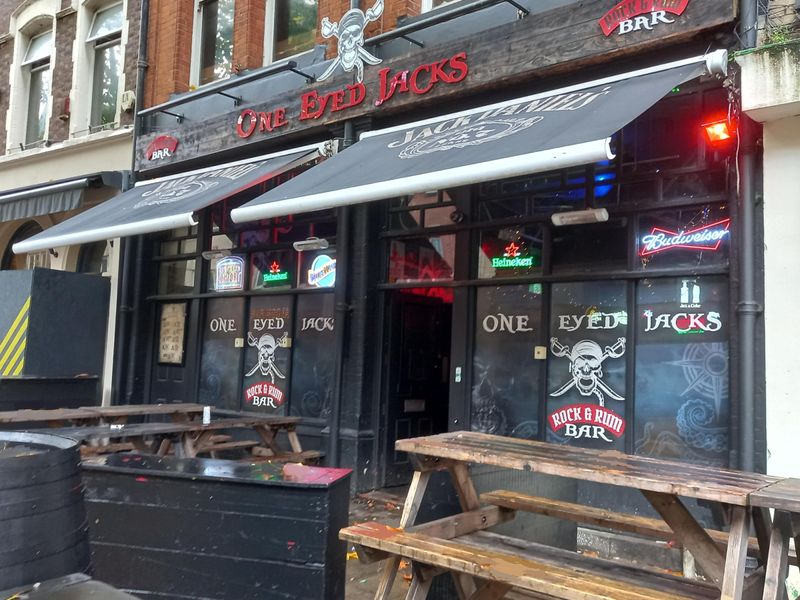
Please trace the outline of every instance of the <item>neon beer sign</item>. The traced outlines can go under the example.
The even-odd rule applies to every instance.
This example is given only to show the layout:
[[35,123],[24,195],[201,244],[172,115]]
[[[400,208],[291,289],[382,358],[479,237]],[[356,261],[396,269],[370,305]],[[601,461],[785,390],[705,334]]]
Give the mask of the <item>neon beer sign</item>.
[[722,220],[687,231],[681,231],[677,232],[657,227],[653,227],[650,233],[643,236],[641,242],[640,255],[645,256],[676,249],[718,251],[723,241],[729,236],[730,218]]
[[492,258],[492,267],[497,269],[500,268],[508,268],[531,267],[533,266],[533,257],[520,257],[520,246],[512,242],[504,248],[505,251],[502,257],[496,257]]

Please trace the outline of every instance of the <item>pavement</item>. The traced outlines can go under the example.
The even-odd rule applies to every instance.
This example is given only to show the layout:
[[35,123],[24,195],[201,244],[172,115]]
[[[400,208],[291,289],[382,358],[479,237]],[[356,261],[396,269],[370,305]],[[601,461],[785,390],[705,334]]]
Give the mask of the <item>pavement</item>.
[[[350,502],[350,523],[377,521],[395,526],[399,525],[406,490],[402,488],[392,488],[388,490],[381,490],[360,494]],[[357,558],[352,548],[348,548],[345,596],[346,600],[372,600],[377,589],[383,562],[367,564],[361,563]],[[409,588],[410,572],[406,564],[402,566],[391,591],[390,600],[403,600]]]

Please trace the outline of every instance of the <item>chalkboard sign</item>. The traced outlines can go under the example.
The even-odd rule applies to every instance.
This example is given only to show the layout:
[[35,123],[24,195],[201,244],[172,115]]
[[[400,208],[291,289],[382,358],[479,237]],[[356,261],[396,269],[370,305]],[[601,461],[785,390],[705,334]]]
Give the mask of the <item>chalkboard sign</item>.
[[161,305],[161,312],[159,336],[159,363],[183,365],[186,310],[186,303],[171,303]]

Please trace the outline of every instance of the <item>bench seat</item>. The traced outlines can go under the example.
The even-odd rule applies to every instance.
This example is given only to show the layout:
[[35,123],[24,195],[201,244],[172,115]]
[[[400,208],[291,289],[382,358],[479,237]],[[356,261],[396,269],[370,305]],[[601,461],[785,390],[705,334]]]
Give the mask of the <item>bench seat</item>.
[[480,579],[534,592],[541,597],[565,600],[704,600],[719,597],[719,590],[709,585],[627,565],[482,531],[447,539],[426,534],[423,526],[406,531],[375,522],[365,522],[341,530],[340,537],[349,542],[387,556],[398,556],[455,573],[463,573]]

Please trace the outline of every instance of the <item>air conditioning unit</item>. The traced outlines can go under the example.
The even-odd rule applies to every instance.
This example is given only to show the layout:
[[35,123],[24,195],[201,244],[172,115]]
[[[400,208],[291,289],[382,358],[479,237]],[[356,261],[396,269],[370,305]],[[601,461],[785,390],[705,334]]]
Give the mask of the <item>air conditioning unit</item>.
[[128,90],[123,92],[120,103],[121,109],[126,112],[133,110],[135,106],[136,101],[136,97],[133,91]]

